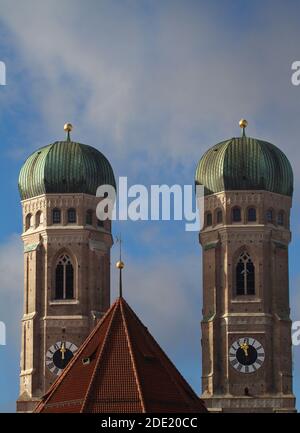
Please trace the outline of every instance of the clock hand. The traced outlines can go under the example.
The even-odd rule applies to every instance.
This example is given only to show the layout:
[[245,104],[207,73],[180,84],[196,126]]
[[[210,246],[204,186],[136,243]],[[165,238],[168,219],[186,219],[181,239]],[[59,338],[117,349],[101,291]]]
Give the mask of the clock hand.
[[62,360],[66,359],[65,358],[65,354],[66,350],[65,348],[65,344],[63,341],[60,351],[62,355]]
[[244,352],[245,356],[248,356],[248,352],[249,346],[247,343],[241,343],[240,346],[241,348]]

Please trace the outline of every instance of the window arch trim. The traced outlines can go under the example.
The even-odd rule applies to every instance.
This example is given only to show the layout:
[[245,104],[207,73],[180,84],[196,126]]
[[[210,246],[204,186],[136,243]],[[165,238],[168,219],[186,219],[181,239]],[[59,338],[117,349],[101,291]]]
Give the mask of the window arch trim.
[[250,255],[247,250],[243,250],[238,256],[235,266],[235,276],[234,274],[235,282],[235,296],[243,296],[245,295],[252,296],[256,294],[255,283],[255,266],[252,260]]
[[[69,250],[63,249],[58,252],[53,260],[53,289],[51,299],[54,301],[62,302],[66,302],[75,301],[78,295],[77,286],[78,275],[77,274],[77,269],[78,267],[76,258]],[[59,271],[64,273],[60,275],[62,285],[59,288],[57,285],[57,267],[62,264],[62,260],[65,256],[68,261],[64,262],[65,266],[69,264],[72,265],[72,272],[70,268],[68,273],[67,269]],[[70,279],[72,276],[72,280],[71,284],[67,284],[70,283]]]

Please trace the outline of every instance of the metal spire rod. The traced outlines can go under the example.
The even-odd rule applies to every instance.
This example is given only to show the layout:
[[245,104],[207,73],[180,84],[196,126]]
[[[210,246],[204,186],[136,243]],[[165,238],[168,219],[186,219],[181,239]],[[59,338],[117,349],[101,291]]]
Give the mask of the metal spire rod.
[[121,298],[123,297],[122,280],[122,270],[124,269],[125,265],[123,261],[122,260],[122,241],[121,234],[116,239],[116,240],[119,244],[119,260],[116,265],[120,272],[119,275],[119,297]]

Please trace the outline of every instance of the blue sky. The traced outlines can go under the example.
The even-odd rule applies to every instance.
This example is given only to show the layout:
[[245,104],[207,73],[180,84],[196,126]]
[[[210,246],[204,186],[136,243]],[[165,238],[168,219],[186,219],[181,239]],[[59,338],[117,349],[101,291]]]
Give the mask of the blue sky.
[[[0,175],[2,206],[0,232],[0,320],[7,324],[8,344],[0,347],[0,411],[13,411],[18,391],[19,327],[22,305],[22,247],[19,237],[21,230],[21,212],[17,187],[18,172],[26,156],[36,148],[64,137],[63,124],[67,121],[74,123],[73,138],[99,148],[109,159],[117,176],[128,176],[128,184],[192,184],[196,165],[205,150],[219,141],[239,134],[238,121],[243,116],[249,121],[247,134],[273,142],[287,154],[293,166],[295,178],[295,188],[292,218],[293,239],[290,249],[290,283],[293,320],[300,320],[299,269],[297,261],[300,249],[299,202],[300,197],[299,142],[300,88],[291,85],[291,63],[300,59],[299,42],[299,23],[300,3],[295,1],[175,1],[122,1],[68,0],[34,1],[0,0],[0,59],[7,65],[7,86],[0,86],[0,116],[1,146]],[[182,222],[122,222],[114,224],[114,233],[122,231],[126,261],[125,290],[127,299],[196,391],[200,392],[201,361],[200,350],[201,290],[201,253],[196,232],[186,233]],[[300,345],[294,349],[294,375],[295,391],[300,401]],[[115,294],[115,274],[113,270],[113,298]],[[118,251],[113,251],[113,262]]]

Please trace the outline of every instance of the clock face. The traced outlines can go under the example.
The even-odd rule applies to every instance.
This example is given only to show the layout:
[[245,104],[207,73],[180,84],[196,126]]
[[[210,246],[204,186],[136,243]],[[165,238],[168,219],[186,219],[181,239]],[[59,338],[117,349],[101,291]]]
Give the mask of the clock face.
[[59,341],[52,345],[48,350],[46,354],[46,364],[49,369],[52,373],[56,375],[60,375],[63,370],[67,365],[74,355],[74,353],[79,349],[76,345],[70,342],[66,341]]
[[242,337],[235,341],[231,346],[229,350],[229,361],[233,368],[242,373],[252,373],[258,370],[262,365],[264,361],[265,357],[265,352],[263,347],[261,343],[255,339],[250,337]]

